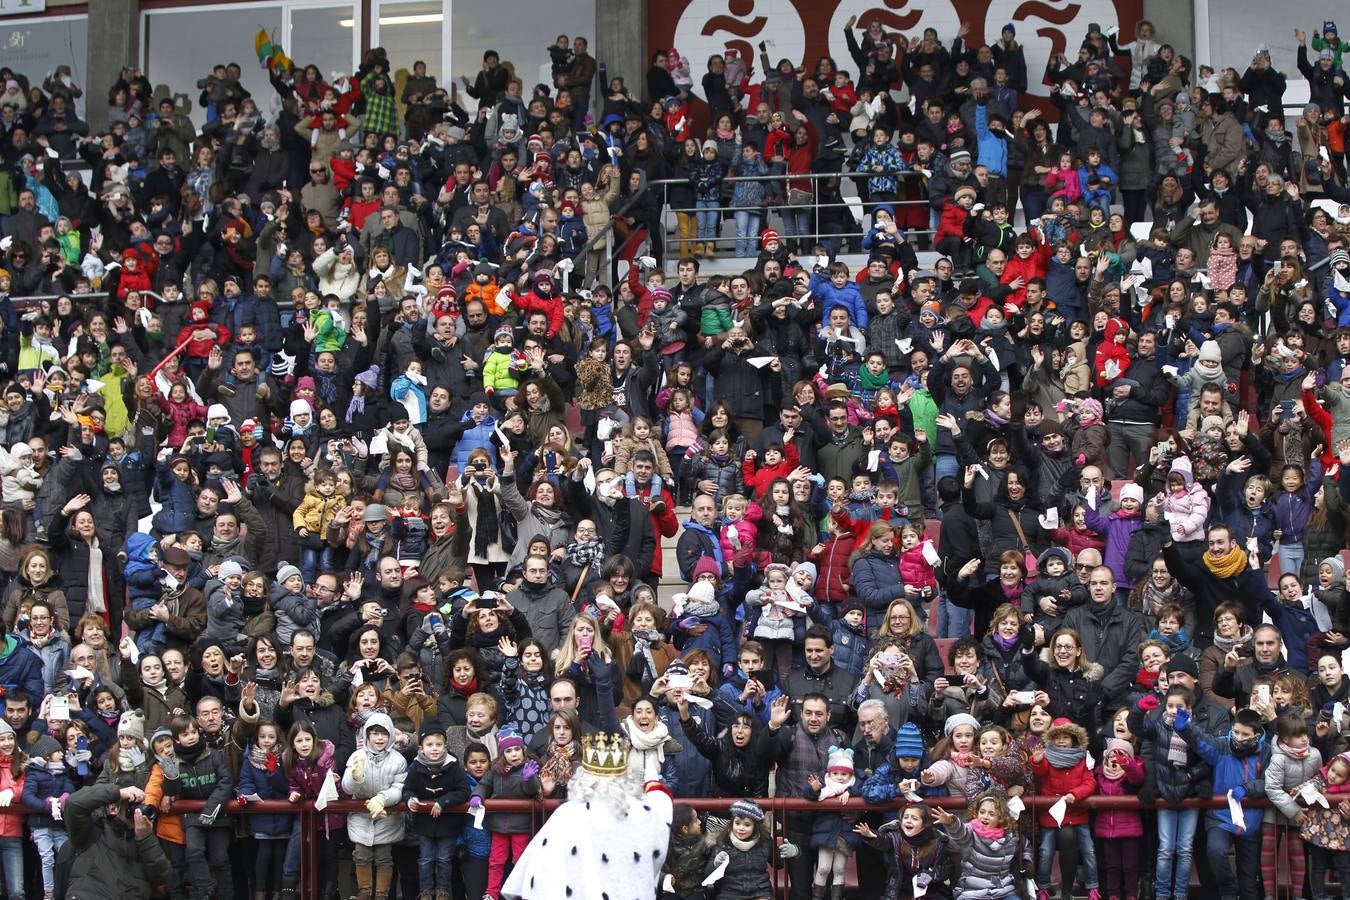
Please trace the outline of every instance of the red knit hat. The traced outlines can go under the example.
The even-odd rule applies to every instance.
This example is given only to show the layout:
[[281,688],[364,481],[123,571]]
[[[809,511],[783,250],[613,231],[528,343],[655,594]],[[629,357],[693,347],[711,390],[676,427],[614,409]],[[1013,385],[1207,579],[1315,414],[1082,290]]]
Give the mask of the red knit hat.
[[777,230],[770,228],[765,228],[761,235],[761,241],[764,246],[767,246],[770,241],[776,242],[780,240],[780,235]]

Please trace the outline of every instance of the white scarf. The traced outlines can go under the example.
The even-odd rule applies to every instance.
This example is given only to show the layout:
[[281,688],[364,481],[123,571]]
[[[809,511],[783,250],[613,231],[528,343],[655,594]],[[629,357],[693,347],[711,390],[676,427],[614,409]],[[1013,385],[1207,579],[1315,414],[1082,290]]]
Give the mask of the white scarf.
[[103,554],[96,535],[89,549],[88,584],[88,593],[86,603],[86,611],[103,614],[107,609],[103,579]]
[[[658,720],[652,730],[648,732],[640,730],[630,715],[623,723],[623,728],[629,739],[635,754],[639,754],[638,761],[642,767],[643,781],[659,780],[664,759],[664,744],[670,737],[668,729],[664,722]],[[630,760],[630,768],[634,765]]]
[[758,828],[750,840],[742,840],[736,837],[735,834],[728,829],[727,834],[730,843],[737,849],[742,852],[748,852],[759,842],[760,836]]

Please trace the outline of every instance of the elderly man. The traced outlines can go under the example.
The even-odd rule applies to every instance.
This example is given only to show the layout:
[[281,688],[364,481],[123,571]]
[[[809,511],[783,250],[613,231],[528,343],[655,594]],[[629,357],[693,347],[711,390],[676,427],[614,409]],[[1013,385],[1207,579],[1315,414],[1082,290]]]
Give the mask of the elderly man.
[[1256,627],[1253,636],[1254,657],[1248,662],[1234,650],[1225,655],[1223,668],[1216,676],[1212,686],[1214,693],[1218,696],[1232,699],[1239,708],[1251,705],[1253,684],[1257,678],[1272,678],[1294,671],[1288,666],[1284,653],[1283,641],[1279,629],[1270,623]]

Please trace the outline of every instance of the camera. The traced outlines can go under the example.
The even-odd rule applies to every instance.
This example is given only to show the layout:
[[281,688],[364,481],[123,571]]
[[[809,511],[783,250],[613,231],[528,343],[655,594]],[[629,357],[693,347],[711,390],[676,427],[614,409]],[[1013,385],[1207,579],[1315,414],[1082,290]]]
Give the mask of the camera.
[[158,813],[158,809],[155,805],[147,803],[143,803],[132,806],[129,810],[129,818],[134,819],[134,812],[139,811],[148,820],[153,824],[156,820]]

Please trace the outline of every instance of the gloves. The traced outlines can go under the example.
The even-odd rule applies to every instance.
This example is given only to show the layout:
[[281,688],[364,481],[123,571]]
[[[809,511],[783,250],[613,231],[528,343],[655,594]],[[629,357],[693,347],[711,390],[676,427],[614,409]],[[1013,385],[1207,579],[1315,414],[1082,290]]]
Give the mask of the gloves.
[[649,269],[653,269],[657,268],[657,262],[652,256],[642,256],[638,258],[639,264],[644,268]]
[[800,854],[800,849],[790,841],[786,841],[778,847],[779,855],[782,859],[792,859],[796,857]]
[[1159,707],[1160,701],[1156,694],[1148,694],[1138,700],[1138,708],[1144,712],[1151,712]]
[[1175,716],[1174,729],[1179,733],[1185,732],[1189,725],[1191,718],[1189,711],[1183,708],[1178,710]]
[[377,794],[369,799],[365,804],[368,811],[372,818],[377,819],[385,817],[385,808],[386,802],[382,794]]
[[1247,795],[1246,787],[1238,786],[1231,789],[1230,794],[1235,801],[1241,802]]
[[717,868],[725,864],[729,863],[729,854],[725,851],[721,851],[713,858],[713,867]]
[[13,798],[13,792],[14,791],[7,789],[0,792],[0,808],[6,808],[11,805]]
[[679,620],[677,624],[680,629],[687,631],[695,627],[700,623],[697,617],[691,616]]
[[350,767],[352,780],[356,782],[364,782],[365,759],[363,753],[357,753],[351,758]]
[[180,776],[180,765],[179,760],[175,757],[157,757],[164,778],[168,780],[177,780]]
[[217,806],[213,809],[208,811],[204,810],[200,815],[198,820],[201,825],[209,827],[213,825],[220,811],[221,807]]
[[540,766],[538,762],[531,759],[525,763],[521,771],[522,780],[530,780],[537,776],[540,770]]
[[481,796],[477,795],[472,795],[469,801],[468,805],[471,810],[475,810],[480,808],[484,805]]
[[1033,624],[1025,623],[1019,627],[1019,644],[1023,650],[1030,651],[1034,649],[1035,645],[1035,629]]

